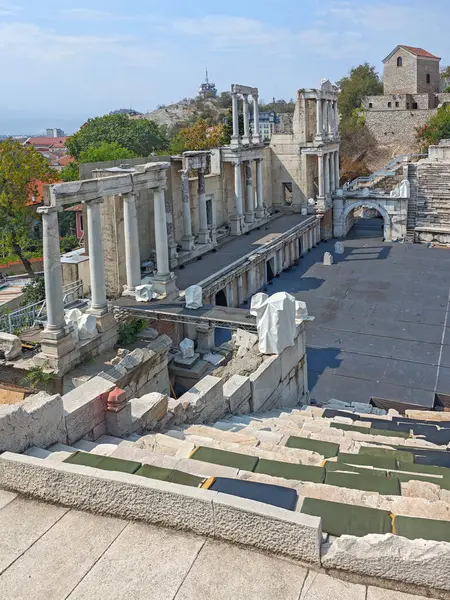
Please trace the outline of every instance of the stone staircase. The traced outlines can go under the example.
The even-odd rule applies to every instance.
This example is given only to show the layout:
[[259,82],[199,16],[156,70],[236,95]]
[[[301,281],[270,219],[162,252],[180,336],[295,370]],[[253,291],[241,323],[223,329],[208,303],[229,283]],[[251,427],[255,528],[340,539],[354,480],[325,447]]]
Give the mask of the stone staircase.
[[449,163],[442,162],[422,161],[417,167],[417,179],[418,191],[416,192],[417,204],[417,208],[416,227],[442,228],[450,229],[450,174]]
[[[131,464],[147,469],[149,476],[158,479],[174,472],[176,479],[191,482],[197,487],[204,487],[205,482],[220,480],[226,489],[232,481],[252,482],[269,486],[269,491],[285,488],[296,491],[295,511],[302,512],[305,504],[308,515],[318,511],[326,524],[324,531],[332,535],[344,533],[339,524],[327,518],[328,503],[338,503],[342,510],[359,507],[383,514],[400,515],[418,519],[430,519],[430,524],[440,520],[445,539],[450,542],[450,454],[446,451],[450,438],[450,421],[432,424],[417,424],[390,411],[389,415],[373,414],[371,406],[367,405],[367,413],[348,412],[334,408],[305,407],[283,411],[275,410],[262,414],[231,415],[212,425],[188,425],[171,428],[164,433],[133,434],[125,439],[106,435],[94,441],[82,439],[72,445],[56,444],[46,448],[30,447],[25,454],[47,462],[61,463],[72,460],[87,467],[104,468],[95,461],[114,459],[107,470],[121,470]],[[380,532],[369,523],[360,527],[361,535]],[[358,529],[343,517],[342,521],[354,536]],[[235,494],[246,498],[246,489]],[[437,538],[433,529],[430,533],[431,539]],[[205,458],[197,458],[198,451]],[[418,434],[412,433],[415,426]]]

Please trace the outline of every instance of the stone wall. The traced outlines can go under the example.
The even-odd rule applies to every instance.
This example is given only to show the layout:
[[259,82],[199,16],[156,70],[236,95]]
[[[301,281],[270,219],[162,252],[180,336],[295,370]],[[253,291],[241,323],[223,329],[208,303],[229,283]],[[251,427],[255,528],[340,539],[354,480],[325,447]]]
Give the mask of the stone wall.
[[425,124],[432,115],[435,114],[436,110],[401,110],[393,109],[367,111],[366,116],[366,125],[377,141],[381,145],[402,146],[406,146],[417,151],[417,142],[415,137],[416,129]]
[[[299,320],[293,346],[287,348],[278,356],[260,356],[259,366],[252,374],[221,377],[207,375],[178,399],[169,398],[168,355],[171,339],[162,335],[143,349],[135,349],[107,372],[103,372],[63,396],[57,395],[51,396],[44,392],[31,396],[21,404],[0,406],[0,451],[22,452],[32,446],[45,448],[55,443],[71,444],[82,438],[95,439],[107,433],[117,436],[125,436],[132,432],[147,429],[164,429],[183,423],[204,423],[216,421],[228,413],[257,412],[276,407],[290,407],[306,402],[308,398],[305,322]],[[245,373],[245,358],[237,361]]]
[[[416,93],[417,81],[417,58],[401,48],[400,48],[384,63],[384,73],[383,77],[384,89],[384,94],[405,93]],[[400,56],[402,60],[402,67],[397,67],[397,60]]]

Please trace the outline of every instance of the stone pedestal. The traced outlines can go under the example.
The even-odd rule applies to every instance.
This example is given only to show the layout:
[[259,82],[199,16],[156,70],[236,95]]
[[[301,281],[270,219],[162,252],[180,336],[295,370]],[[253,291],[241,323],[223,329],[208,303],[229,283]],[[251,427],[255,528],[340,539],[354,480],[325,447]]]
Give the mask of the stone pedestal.
[[176,279],[174,273],[170,273],[166,276],[159,276],[157,275],[148,279],[153,287],[155,293],[159,295],[164,296],[168,298],[176,295],[178,291],[176,285]]
[[231,235],[238,236],[245,232],[246,228],[244,224],[244,215],[238,216],[235,215],[230,217],[230,229]]
[[215,345],[215,329],[206,325],[197,325],[197,352],[209,352]]

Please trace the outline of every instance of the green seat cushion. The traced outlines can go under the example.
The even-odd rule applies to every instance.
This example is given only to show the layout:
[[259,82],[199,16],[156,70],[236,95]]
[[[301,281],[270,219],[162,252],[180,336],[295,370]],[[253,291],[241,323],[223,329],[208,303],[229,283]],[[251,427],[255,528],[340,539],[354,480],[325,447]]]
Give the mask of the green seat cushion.
[[370,434],[373,435],[401,438],[407,439],[409,437],[409,433],[403,431],[391,430],[376,429],[370,428]]
[[390,478],[385,477],[373,476],[369,474],[355,473],[345,473],[329,471],[326,475],[325,484],[366,491],[377,492],[384,495],[401,495],[401,489],[399,480],[394,477]]
[[388,448],[370,447],[361,447],[358,454],[366,454],[374,456],[385,456],[394,457],[398,461],[409,463],[414,463],[414,454],[407,452]]
[[344,463],[326,461],[325,466],[326,471],[341,471],[357,473],[362,474],[369,474],[373,476],[382,476],[386,478],[387,474],[385,470],[381,470],[371,469],[370,467],[349,465]]
[[400,482],[407,482],[412,480],[429,482],[441,486],[444,481],[444,479],[437,477],[432,477],[428,475],[416,473],[410,472],[412,473],[403,473],[396,471],[390,471],[389,476],[398,478]]
[[313,451],[327,458],[333,457],[337,455],[339,451],[339,444],[331,442],[327,442],[294,436],[289,436],[286,446],[290,448],[301,449]]
[[340,423],[331,423],[329,427],[339,429],[346,431],[352,431],[370,435],[370,428]]
[[192,487],[200,487],[205,478],[198,477],[181,471],[148,465],[142,465],[135,474],[141,476],[148,478],[155,479]]
[[125,460],[111,457],[103,457],[97,467],[104,470],[112,471],[116,471],[126,473],[133,474],[141,467],[141,463],[134,461]]
[[72,454],[62,462],[66,463],[78,465],[87,466],[97,468],[99,463],[104,457],[101,455],[92,454],[80,451],[79,451]]
[[131,461],[99,455],[82,452],[77,452],[68,457],[64,462],[92,467],[110,471],[124,472],[125,473],[133,474],[141,467],[141,463],[135,461]]
[[366,465],[388,470],[395,470],[397,467],[397,463],[394,457],[388,456],[374,456],[366,454],[353,454],[340,452],[338,455],[338,462],[343,463],[347,463],[353,465]]
[[302,513],[314,516],[318,516],[322,518],[322,530],[333,536],[350,535],[361,537],[372,533],[381,534],[392,533],[392,524],[389,512],[366,507],[354,506],[310,498],[305,498],[301,510]]
[[396,516],[395,521],[395,530],[397,535],[405,537],[409,539],[422,539],[429,540],[450,542],[450,522],[446,521],[419,518],[404,516]]
[[261,473],[277,477],[281,477],[288,479],[318,483],[323,483],[325,478],[325,469],[321,467],[289,463],[278,461],[264,459],[260,459],[255,469],[254,473]]
[[441,467],[429,465],[411,464],[406,462],[400,461],[398,464],[398,470],[423,474],[430,474],[441,475],[444,477],[450,477],[450,469],[445,467]]
[[250,456],[243,454],[206,447],[201,446],[194,451],[190,458],[192,459],[235,468],[248,471],[253,471],[258,462],[258,457]]

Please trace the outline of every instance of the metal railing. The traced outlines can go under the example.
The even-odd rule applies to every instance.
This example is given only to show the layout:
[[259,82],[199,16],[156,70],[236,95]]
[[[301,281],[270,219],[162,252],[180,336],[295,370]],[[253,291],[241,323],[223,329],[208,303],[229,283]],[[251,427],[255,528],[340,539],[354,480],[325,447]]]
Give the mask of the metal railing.
[[427,154],[409,154],[405,155],[399,156],[393,159],[382,168],[376,171],[369,176],[362,176],[357,178],[342,187],[348,191],[353,190],[360,185],[370,183],[374,183],[377,178],[391,177],[395,176],[398,168],[406,158],[407,159],[427,157]]
[[[28,329],[46,322],[46,300],[23,307],[5,314],[0,314],[0,331],[16,334],[25,329]],[[65,308],[78,300],[83,299],[84,295],[82,279],[63,286],[63,301]]]

